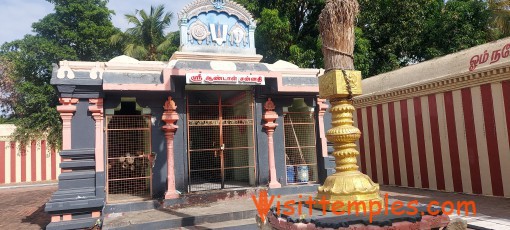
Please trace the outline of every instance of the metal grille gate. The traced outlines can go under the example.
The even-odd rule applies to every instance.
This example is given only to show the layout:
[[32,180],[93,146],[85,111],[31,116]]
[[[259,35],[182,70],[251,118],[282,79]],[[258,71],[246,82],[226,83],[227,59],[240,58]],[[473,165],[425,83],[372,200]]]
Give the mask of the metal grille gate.
[[106,116],[107,169],[107,202],[120,202],[149,199],[151,198],[152,179],[151,134],[151,116],[133,116],[115,115],[113,116]]
[[189,91],[187,106],[188,125],[189,183],[189,192],[254,186],[256,179],[253,107],[253,98],[251,92],[247,91]]

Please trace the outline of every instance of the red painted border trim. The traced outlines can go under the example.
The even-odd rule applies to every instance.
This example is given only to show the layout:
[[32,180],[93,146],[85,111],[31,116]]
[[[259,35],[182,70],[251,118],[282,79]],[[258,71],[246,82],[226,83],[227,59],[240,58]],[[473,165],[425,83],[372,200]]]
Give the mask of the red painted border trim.
[[5,175],[5,171],[4,169],[6,156],[5,158],[5,148],[6,142],[2,141],[0,141],[0,168],[2,168],[2,170],[0,170],[0,184],[4,184],[6,180]]
[[400,164],[399,155],[398,142],[397,137],[396,126],[395,115],[394,102],[390,102],[388,105],[388,109],[390,126],[390,132],[393,161],[393,167],[395,180],[395,184],[398,185],[402,185],[401,180]]
[[494,110],[493,97],[492,93],[491,84],[486,84],[481,86],[482,101],[483,107],[485,130],[487,145],[491,178],[492,189],[493,195],[498,196],[504,196],[503,182],[502,178],[499,151]]
[[418,153],[420,166],[421,184],[422,188],[430,188],[429,183],[428,172],[428,168],[425,143],[423,119],[421,97],[416,97],[413,99],[414,103],[414,110],[416,130],[417,134],[416,139],[417,137]]
[[46,142],[47,141],[43,140],[41,142],[41,180],[43,181],[47,180],[46,175]]
[[372,111],[373,107],[367,107],[367,121],[369,136],[369,142],[370,154],[371,160],[370,158],[371,172],[372,170],[371,175],[370,175],[374,182],[379,182],[378,180],[377,163],[375,150],[374,133],[373,120]]
[[437,189],[440,190],[445,190],[445,178],[443,166],[442,155],[442,150],[440,138],[441,138],[440,134],[438,114],[438,110],[437,106],[436,95],[428,95],[428,102],[430,118],[432,144],[435,168]]
[[444,93],[445,109],[447,125],[447,131],[449,146],[450,158],[452,171],[453,183],[455,192],[463,192],[463,184],[461,175],[459,150],[457,137],[457,133],[455,117],[455,108],[453,100],[453,93],[451,92]]
[[36,141],[32,141],[31,144],[31,181],[37,181],[36,177],[37,173],[36,158]]
[[377,111],[378,125],[379,129],[378,131],[380,146],[382,164],[383,182],[385,185],[389,184],[388,167],[386,147],[385,129],[384,118],[383,108],[382,104],[378,104],[380,105],[377,105]]
[[478,150],[475,125],[473,105],[472,99],[471,88],[466,88],[461,90],[464,116],[464,120],[466,131],[466,135],[468,151],[469,162],[469,166],[471,174],[471,178],[473,193],[478,194],[482,194],[481,176],[479,162]]
[[[364,142],[364,135],[362,135],[361,136],[359,140],[360,157],[361,163],[361,171],[365,174],[367,173],[366,160]],[[362,109],[357,109],[357,113],[356,111],[357,117],[357,125],[361,132],[363,134],[363,126],[362,113]]]
[[404,149],[407,179],[408,185],[410,187],[415,187],[414,178],[414,173],[412,159],[412,154],[410,140],[409,122],[408,113],[408,109],[407,100],[401,100],[400,103],[402,123],[402,128],[404,143]]
[[[510,137],[510,81],[504,81],[503,83],[502,81],[503,93],[504,104],[506,116],[506,123],[507,127],[508,137]],[[510,141],[508,140],[506,140],[509,145],[510,145]],[[510,170],[510,169],[504,169],[506,170]]]
[[27,161],[26,156],[27,155],[26,150],[26,145],[22,145],[24,146],[20,146],[21,152],[21,182],[26,182],[26,165]]
[[51,178],[52,180],[56,180],[57,169],[56,158],[56,154],[55,149],[51,149]]
[[11,183],[15,183],[16,181],[16,156],[17,158],[16,149],[16,142],[10,142],[11,154]]

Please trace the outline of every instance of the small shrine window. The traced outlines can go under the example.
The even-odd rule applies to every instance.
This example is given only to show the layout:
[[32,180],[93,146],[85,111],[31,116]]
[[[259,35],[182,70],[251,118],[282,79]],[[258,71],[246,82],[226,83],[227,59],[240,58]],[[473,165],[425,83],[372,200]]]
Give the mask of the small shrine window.
[[106,136],[107,176],[107,202],[112,203],[127,202],[151,199],[152,165],[154,158],[151,152],[151,128],[152,124],[150,115],[143,115],[143,109],[136,104],[136,100],[123,100],[118,107],[109,113],[105,118],[106,124]]
[[295,98],[292,105],[288,107],[284,107],[284,121],[286,169],[287,184],[312,183],[317,182],[318,178],[317,168],[316,143],[315,116],[314,109],[306,104],[304,98]]

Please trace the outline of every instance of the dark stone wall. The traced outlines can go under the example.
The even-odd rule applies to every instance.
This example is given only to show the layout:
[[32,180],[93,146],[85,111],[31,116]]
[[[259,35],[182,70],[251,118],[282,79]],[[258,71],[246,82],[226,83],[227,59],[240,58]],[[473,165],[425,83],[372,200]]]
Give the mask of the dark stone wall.
[[77,105],[77,109],[73,117],[72,121],[71,136],[72,134],[71,140],[72,139],[71,143],[72,149],[95,148],[95,122],[91,114],[88,110],[89,103],[87,99],[80,99]]
[[255,103],[255,132],[257,147],[256,145],[257,159],[258,186],[266,186],[269,182],[268,148],[267,135],[263,126],[265,122],[262,117],[264,112],[264,104],[267,99],[263,98],[259,98],[256,94]]

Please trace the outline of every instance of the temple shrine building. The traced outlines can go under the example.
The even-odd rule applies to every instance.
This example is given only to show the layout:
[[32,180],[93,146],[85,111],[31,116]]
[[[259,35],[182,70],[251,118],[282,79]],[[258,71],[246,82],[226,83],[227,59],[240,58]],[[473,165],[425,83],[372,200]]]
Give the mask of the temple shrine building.
[[46,205],[46,211],[53,215],[48,229],[88,226],[106,212],[117,212],[126,207],[131,210],[161,199],[171,204],[181,202],[183,196],[194,194],[214,195],[220,192],[245,191],[270,188],[275,193],[313,192],[328,173],[324,166],[331,163],[327,153],[327,143],[324,133],[324,117],[327,107],[324,100],[318,98],[318,76],[324,73],[319,69],[303,69],[283,60],[272,64],[260,62],[264,58],[256,53],[255,38],[256,22],[248,11],[233,1],[197,0],[185,7],[179,14],[181,45],[168,62],[141,61],[125,56],[117,57],[107,62],[83,62],[63,61],[55,67],[51,83],[57,87],[61,104],[58,108],[63,121],[63,150],[59,153],[62,158],[59,188]]
[[[268,190],[272,194],[298,194],[315,192],[324,179],[334,171],[335,162],[325,136],[331,121],[328,103],[319,97],[318,77],[325,73],[320,69],[304,69],[285,61],[264,64],[255,47],[256,22],[247,10],[233,1],[196,0],[179,12],[180,48],[167,62],[141,61],[125,56],[117,57],[107,62],[62,61],[55,65],[51,82],[58,90],[61,105],[57,108],[63,122],[63,150],[56,156],[43,162],[48,165],[44,178],[58,178],[59,186],[44,209],[53,216],[47,229],[72,229],[89,227],[108,214],[152,209],[227,198],[246,197],[260,190]],[[361,130],[362,136],[358,142],[360,170],[379,184],[502,197],[510,197],[510,127],[510,37],[366,79],[362,83],[363,95],[353,98],[355,126]],[[29,158],[16,157],[16,144],[4,144],[6,155],[20,163]],[[45,142],[33,143],[30,152],[50,152]],[[11,170],[11,182],[18,182],[25,170]],[[8,139],[0,132],[0,142]]]

